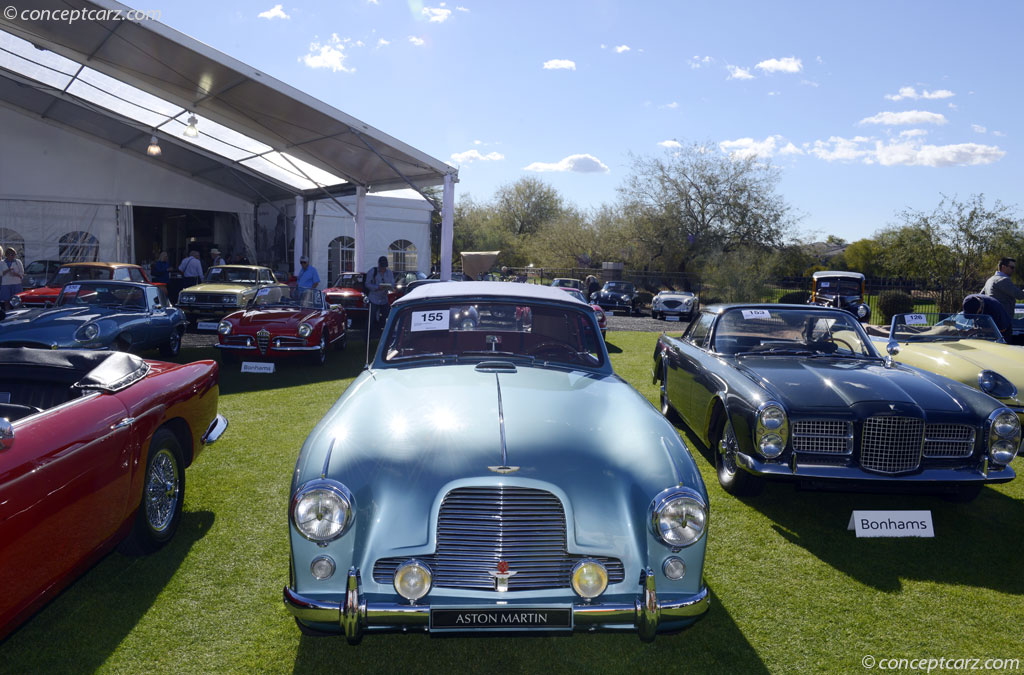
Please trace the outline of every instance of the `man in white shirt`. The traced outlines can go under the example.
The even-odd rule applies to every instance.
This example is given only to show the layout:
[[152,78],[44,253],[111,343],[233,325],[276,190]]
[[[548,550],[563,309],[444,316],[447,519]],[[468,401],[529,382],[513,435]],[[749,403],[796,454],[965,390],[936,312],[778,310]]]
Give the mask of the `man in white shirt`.
[[18,258],[16,250],[12,247],[8,247],[5,252],[5,257],[0,266],[0,301],[0,305],[6,309],[10,308],[9,300],[23,290],[24,265]]
[[203,270],[200,258],[200,252],[197,250],[192,250],[188,256],[182,260],[179,266],[179,270],[182,274],[185,288],[199,284],[203,276]]

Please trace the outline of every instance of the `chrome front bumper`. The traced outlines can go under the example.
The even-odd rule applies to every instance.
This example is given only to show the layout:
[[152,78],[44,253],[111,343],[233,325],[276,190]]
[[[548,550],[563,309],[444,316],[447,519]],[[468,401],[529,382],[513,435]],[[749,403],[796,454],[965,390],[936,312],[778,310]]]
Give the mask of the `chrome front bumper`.
[[736,462],[738,467],[756,475],[773,478],[786,479],[843,480],[867,482],[892,482],[923,485],[982,483],[989,484],[1004,483],[1013,479],[1016,474],[1011,466],[991,465],[986,458],[973,468],[920,468],[907,473],[886,474],[867,471],[858,466],[841,466],[800,463],[799,458],[792,455],[788,463],[766,462],[752,456],[736,452]]
[[[348,572],[345,603],[326,602],[300,595],[287,585],[284,589],[283,597],[287,610],[298,619],[305,622],[339,625],[350,644],[357,644],[368,628],[430,631],[431,605],[384,603],[368,603],[362,595],[359,570],[352,568]],[[695,620],[704,614],[710,606],[710,595],[706,586],[694,595],[662,602],[658,599],[653,571],[649,568],[642,573],[641,591],[632,603],[572,604],[572,631],[595,631],[617,627],[633,626],[642,641],[652,641],[661,625]],[[501,609],[515,609],[515,605],[502,605]],[[478,609],[478,604],[468,603]]]
[[[270,345],[267,350],[267,353],[274,351],[316,351],[320,349],[320,345],[306,346],[285,346],[281,347]],[[257,345],[228,345],[219,343],[213,345],[215,348],[233,350],[245,350],[254,352],[261,354]]]
[[209,445],[216,442],[228,427],[228,420],[222,415],[218,413],[201,438],[202,445]]

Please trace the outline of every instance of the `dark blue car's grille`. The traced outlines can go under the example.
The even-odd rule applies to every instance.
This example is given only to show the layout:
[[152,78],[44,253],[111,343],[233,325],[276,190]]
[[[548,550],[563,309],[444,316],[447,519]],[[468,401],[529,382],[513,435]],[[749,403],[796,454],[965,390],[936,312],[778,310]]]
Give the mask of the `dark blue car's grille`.
[[[445,496],[439,512],[436,553],[416,558],[431,567],[434,587],[488,590],[495,590],[495,580],[488,572],[497,570],[499,560],[507,562],[510,571],[517,572],[508,581],[509,591],[560,588],[569,588],[572,568],[580,560],[587,558],[600,561],[608,570],[610,585],[624,580],[624,569],[621,560],[607,557],[572,555],[567,552],[565,514],[560,500],[549,492],[525,488],[496,486],[454,489]],[[392,584],[396,568],[411,557],[395,557],[377,560],[373,569],[373,579],[379,583]]]

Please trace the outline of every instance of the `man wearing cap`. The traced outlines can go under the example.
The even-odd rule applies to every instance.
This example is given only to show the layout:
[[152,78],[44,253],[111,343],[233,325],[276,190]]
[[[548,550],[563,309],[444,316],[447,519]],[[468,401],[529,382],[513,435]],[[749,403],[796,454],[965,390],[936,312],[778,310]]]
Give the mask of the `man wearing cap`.
[[320,278],[315,267],[311,266],[307,256],[301,256],[300,261],[301,269],[297,275],[296,286],[298,296],[301,297],[303,291],[317,288],[320,282]]
[[210,251],[212,261],[211,265],[213,266],[226,264],[225,260],[222,256],[220,251],[216,248],[212,248]]
[[370,314],[368,326],[368,332],[370,326],[381,327],[388,314],[389,308],[387,291],[395,284],[393,272],[388,268],[388,257],[380,256],[378,260],[378,265],[372,268],[366,275],[364,285],[368,293],[368,299],[370,303]]

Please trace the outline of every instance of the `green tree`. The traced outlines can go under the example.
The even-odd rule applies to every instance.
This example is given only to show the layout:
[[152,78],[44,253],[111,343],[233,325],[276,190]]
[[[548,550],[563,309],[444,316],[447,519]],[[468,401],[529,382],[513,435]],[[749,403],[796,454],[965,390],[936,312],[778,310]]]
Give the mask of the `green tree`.
[[496,192],[494,208],[501,224],[514,235],[521,236],[534,234],[543,226],[561,217],[566,209],[562,198],[556,189],[536,178],[524,177],[513,183],[501,186]]
[[874,239],[864,238],[849,244],[842,255],[844,263],[847,269],[862,273],[868,277],[882,276],[882,268],[880,262],[882,250],[880,244]]

